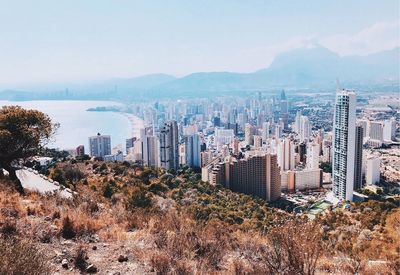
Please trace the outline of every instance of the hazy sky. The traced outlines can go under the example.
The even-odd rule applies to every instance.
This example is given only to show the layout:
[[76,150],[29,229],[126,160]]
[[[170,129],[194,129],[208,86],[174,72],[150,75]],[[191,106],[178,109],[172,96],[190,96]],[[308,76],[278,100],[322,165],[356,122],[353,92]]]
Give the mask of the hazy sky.
[[277,53],[318,43],[342,55],[365,54],[392,48],[400,45],[399,0],[350,0],[336,1],[310,0],[279,1],[255,0],[230,1],[218,0],[158,0],[129,1],[75,0],[29,0],[24,1],[14,0],[0,1],[0,84],[89,80],[116,77],[129,77],[161,72],[179,76],[199,71],[225,71],[248,72],[267,67]]

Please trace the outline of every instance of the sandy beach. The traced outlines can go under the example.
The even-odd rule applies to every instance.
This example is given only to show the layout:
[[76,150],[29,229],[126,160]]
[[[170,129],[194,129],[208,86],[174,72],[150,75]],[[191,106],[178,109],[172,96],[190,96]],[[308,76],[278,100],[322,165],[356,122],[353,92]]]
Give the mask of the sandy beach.
[[128,113],[120,113],[127,117],[130,122],[131,126],[131,136],[139,138],[140,136],[140,129],[143,129],[144,127],[144,121],[136,115]]

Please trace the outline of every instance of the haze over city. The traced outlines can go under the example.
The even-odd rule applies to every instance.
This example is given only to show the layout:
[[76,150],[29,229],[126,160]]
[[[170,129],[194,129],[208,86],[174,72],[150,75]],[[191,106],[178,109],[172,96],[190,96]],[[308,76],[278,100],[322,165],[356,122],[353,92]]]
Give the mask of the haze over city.
[[198,72],[230,71],[235,72],[252,72],[268,67],[278,54],[300,48],[308,48],[320,45],[342,56],[357,55],[366,55],[399,47],[399,1],[283,1],[253,1],[250,5],[243,1],[167,1],[116,1],[66,1],[58,2],[46,1],[1,1],[0,22],[1,43],[0,47],[0,85],[6,88],[18,88],[23,84],[36,84],[110,79],[115,77],[128,78],[157,73],[170,74],[179,77]]

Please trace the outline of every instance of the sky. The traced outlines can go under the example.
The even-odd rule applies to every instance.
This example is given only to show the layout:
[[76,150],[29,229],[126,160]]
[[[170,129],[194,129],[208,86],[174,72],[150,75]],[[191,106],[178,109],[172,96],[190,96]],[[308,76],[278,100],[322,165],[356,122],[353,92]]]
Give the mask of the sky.
[[195,72],[216,71],[250,72],[267,67],[277,54],[295,49],[319,44],[341,55],[365,55],[400,46],[399,0],[335,0],[282,0],[278,1],[260,0],[201,0],[146,0],[140,1],[106,0],[12,0],[6,1],[0,0],[0,85],[12,85],[24,83],[48,83],[95,80],[119,77],[132,77],[155,73],[163,73],[180,76]]

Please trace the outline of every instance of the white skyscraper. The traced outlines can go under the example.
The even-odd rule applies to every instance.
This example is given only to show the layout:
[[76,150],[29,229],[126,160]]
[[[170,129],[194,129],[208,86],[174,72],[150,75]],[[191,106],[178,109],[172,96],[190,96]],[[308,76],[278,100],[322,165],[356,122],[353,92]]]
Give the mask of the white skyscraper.
[[229,144],[233,141],[235,136],[234,134],[234,130],[232,129],[215,128],[215,144],[216,144],[218,149],[223,145]]
[[375,156],[370,156],[366,161],[366,184],[368,185],[372,185],[380,182],[380,158]]
[[95,136],[89,137],[90,156],[100,157],[103,157],[111,154],[111,137],[108,135],[102,135],[99,133]]
[[369,127],[369,135],[370,139],[375,140],[382,142],[383,141],[384,129],[384,123],[379,121],[371,121]]
[[160,157],[161,167],[162,167],[168,170],[171,169],[177,170],[179,167],[179,155],[178,132],[178,127],[176,121],[171,121],[165,123],[160,132]]
[[393,119],[387,120],[385,120],[384,125],[384,130],[383,137],[384,141],[390,141],[394,140],[396,131],[396,120],[392,118]]
[[349,91],[343,90],[337,92],[334,112],[333,135],[333,165],[332,169],[333,183],[333,193],[335,197],[339,199],[352,200],[353,198],[354,173],[355,155],[355,138],[356,116],[356,93]]
[[248,123],[245,126],[245,141],[246,145],[253,145],[254,140],[254,136],[256,132],[256,128],[252,125]]
[[159,142],[158,138],[155,134],[154,136],[154,131],[153,127],[148,127],[144,129],[141,129],[140,133],[141,149],[141,153],[143,164],[147,166],[158,167],[160,162],[159,157]]
[[297,111],[295,119],[294,130],[298,135],[300,132],[301,115],[301,112],[299,111]]
[[263,122],[262,127],[262,137],[264,141],[269,138],[270,128],[270,122]]
[[306,140],[308,140],[311,135],[311,128],[308,117],[306,116],[301,116],[300,119],[300,131],[299,129],[300,142],[302,142]]
[[185,140],[185,144],[186,164],[190,167],[201,167],[201,155],[200,157],[201,149],[201,139],[198,133],[189,136],[186,136]]
[[313,143],[309,143],[307,149],[307,168],[310,169],[318,169],[319,167],[319,160],[320,148],[320,144],[315,142],[311,142]]
[[277,158],[278,164],[280,167],[281,171],[293,170],[295,167],[295,147],[293,141],[288,138],[284,138],[284,139],[279,140],[277,146]]

